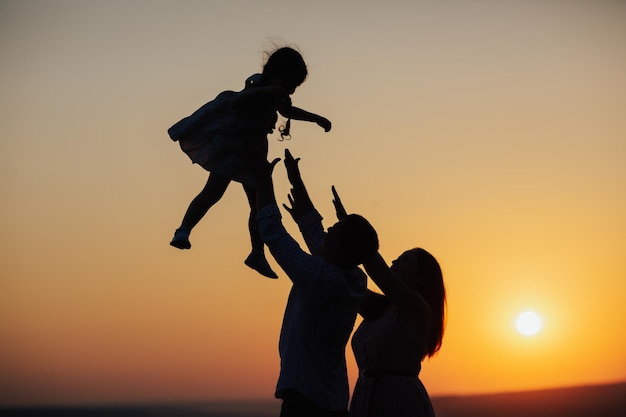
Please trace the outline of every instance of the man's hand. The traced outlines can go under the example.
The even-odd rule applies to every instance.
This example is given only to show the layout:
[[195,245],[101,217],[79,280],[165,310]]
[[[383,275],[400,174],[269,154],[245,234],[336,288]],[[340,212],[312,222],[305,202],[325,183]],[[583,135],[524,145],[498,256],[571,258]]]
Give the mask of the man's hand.
[[274,169],[278,162],[280,162],[281,158],[276,158],[272,161],[267,163],[266,168],[266,174],[271,177]]
[[286,149],[284,163],[287,171],[287,175],[292,187],[288,196],[289,205],[283,204],[283,207],[291,214],[292,218],[296,221],[306,214],[306,213],[314,207],[302,180],[298,164],[301,158],[294,158],[288,149]]
[[334,184],[331,188],[333,196],[333,201],[332,201],[336,211],[336,213],[338,220],[341,220],[347,217],[347,213],[339,196],[334,186]]
[[289,205],[283,203],[283,208],[287,211],[296,222],[306,213],[302,206],[296,203],[296,200],[293,195],[293,188],[290,193],[287,197],[288,197]]
[[300,158],[294,158],[290,152],[289,149],[285,149],[285,157],[284,162],[286,169],[288,178],[291,184],[294,186],[302,184],[301,176],[298,165]]
[[281,159],[276,157],[272,162],[268,162],[265,158],[250,158],[247,162],[250,170],[258,180],[260,182],[267,179],[271,180],[272,174],[275,166]]
[[272,175],[274,167],[280,160],[280,158],[276,158],[271,163],[264,159],[258,160],[250,164],[250,168],[257,180],[257,207],[260,208],[266,205],[275,205],[276,201],[273,186]]

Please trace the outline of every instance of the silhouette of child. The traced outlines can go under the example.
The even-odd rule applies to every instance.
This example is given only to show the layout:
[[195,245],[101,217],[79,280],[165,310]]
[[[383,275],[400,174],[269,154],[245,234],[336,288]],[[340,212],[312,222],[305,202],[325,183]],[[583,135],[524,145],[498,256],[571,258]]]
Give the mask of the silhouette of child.
[[250,206],[249,227],[252,249],[244,264],[270,278],[278,278],[266,260],[263,244],[255,219],[257,210],[256,201],[256,179],[249,167],[259,161],[267,161],[268,143],[267,135],[273,132],[278,118],[277,112],[287,119],[285,126],[279,129],[282,139],[290,137],[290,119],[316,123],[327,132],[331,129],[331,121],[321,116],[292,106],[290,96],[305,80],[308,74],[306,65],[300,53],[291,47],[282,47],[269,54],[261,74],[254,74],[246,80],[244,89],[238,92],[226,91],[220,93],[217,97],[171,127],[168,132],[173,141],[178,141],[182,149],[194,163],[199,164],[210,173],[204,188],[191,202],[170,244],[178,249],[190,249],[189,236],[192,230],[214,204],[220,200],[232,179],[242,184]]

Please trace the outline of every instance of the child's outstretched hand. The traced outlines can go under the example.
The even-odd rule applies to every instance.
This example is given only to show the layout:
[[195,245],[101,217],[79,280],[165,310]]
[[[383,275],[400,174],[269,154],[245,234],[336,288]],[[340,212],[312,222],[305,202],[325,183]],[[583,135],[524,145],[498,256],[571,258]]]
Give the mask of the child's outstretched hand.
[[318,120],[316,122],[319,126],[323,128],[325,132],[327,132],[331,130],[332,124],[329,120],[321,116],[320,116]]

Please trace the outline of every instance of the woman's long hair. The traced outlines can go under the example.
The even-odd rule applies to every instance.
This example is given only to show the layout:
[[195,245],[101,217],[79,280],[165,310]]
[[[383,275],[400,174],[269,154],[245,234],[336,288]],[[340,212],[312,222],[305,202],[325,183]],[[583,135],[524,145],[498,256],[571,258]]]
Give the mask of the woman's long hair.
[[430,333],[427,339],[427,346],[426,356],[431,357],[437,353],[441,346],[445,328],[446,312],[446,296],[442,273],[439,263],[430,253],[423,249],[419,248],[412,249],[417,255],[417,259],[420,275],[416,288],[429,306],[431,311]]

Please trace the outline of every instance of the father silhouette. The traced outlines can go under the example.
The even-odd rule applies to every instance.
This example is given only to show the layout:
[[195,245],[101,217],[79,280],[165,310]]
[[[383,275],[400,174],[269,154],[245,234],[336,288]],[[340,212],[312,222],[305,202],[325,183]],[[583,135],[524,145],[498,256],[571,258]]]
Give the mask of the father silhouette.
[[274,194],[272,172],[279,159],[253,168],[258,178],[258,209],[257,220],[262,238],[275,259],[293,283],[284,315],[279,344],[281,367],[275,396],[282,399],[281,417],[327,417],[347,416],[349,389],[345,357],[345,348],[354,325],[360,302],[366,291],[366,274],[357,266],[373,257],[378,251],[378,235],[367,220],[356,214],[348,215],[324,232],[321,216],[313,205],[299,173],[298,160],[286,149],[284,162],[292,188],[288,198],[291,206],[283,205],[297,223],[310,252],[305,252],[284,228]]

